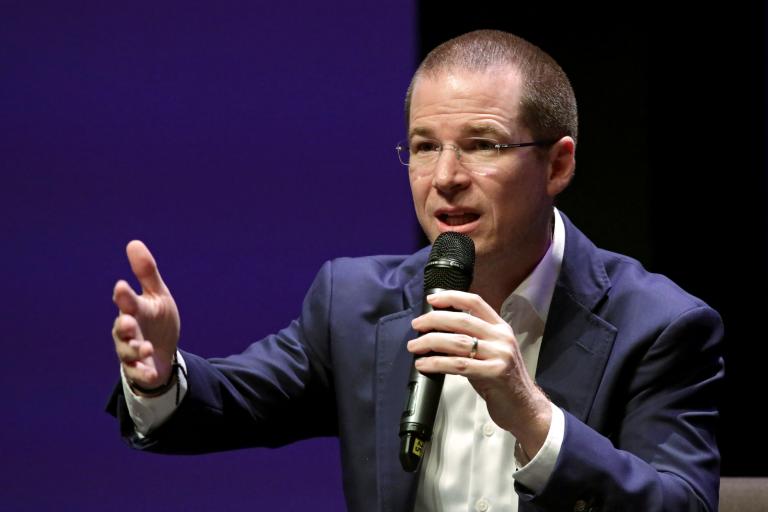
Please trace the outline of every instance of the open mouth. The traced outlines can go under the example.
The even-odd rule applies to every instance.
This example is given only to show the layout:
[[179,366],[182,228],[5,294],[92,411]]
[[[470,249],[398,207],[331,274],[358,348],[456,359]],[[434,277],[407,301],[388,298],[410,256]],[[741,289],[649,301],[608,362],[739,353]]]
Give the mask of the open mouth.
[[479,218],[479,215],[475,213],[458,213],[454,214],[446,213],[442,213],[437,215],[438,219],[444,224],[450,226],[460,226],[471,223],[475,221]]

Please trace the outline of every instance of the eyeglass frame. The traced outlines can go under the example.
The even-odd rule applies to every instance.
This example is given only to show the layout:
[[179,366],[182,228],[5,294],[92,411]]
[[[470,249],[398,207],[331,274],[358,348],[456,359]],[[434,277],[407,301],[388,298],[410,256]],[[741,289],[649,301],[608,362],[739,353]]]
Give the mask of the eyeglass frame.
[[[502,149],[511,149],[523,147],[530,147],[534,146],[539,147],[553,145],[561,139],[546,139],[535,141],[516,143],[500,143],[494,140],[481,137],[468,137],[461,140],[484,140],[493,143],[493,146],[497,151],[500,156]],[[410,154],[410,150],[408,147],[407,140],[402,140],[395,147],[398,155],[398,159],[402,165],[410,168],[412,164],[403,162],[401,151],[405,148]],[[453,151],[457,154],[457,161],[461,162],[462,149],[454,144],[437,143],[438,148],[434,153],[440,154],[446,146],[451,146]],[[436,158],[434,164],[438,163]]]

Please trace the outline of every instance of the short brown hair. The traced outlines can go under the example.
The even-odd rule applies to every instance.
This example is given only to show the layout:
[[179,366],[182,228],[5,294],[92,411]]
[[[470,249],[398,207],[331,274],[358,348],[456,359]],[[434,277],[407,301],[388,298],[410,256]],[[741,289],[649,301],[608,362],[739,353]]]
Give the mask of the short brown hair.
[[577,140],[578,122],[576,100],[570,81],[556,61],[540,48],[517,36],[506,32],[494,30],[476,30],[462,35],[441,44],[428,54],[415,73],[407,91],[405,103],[406,125],[409,121],[411,99],[414,86],[418,78],[423,75],[436,76],[441,72],[455,69],[482,72],[493,66],[508,65],[518,70],[521,74],[523,88],[520,109],[521,121],[537,140],[560,138],[567,135]]

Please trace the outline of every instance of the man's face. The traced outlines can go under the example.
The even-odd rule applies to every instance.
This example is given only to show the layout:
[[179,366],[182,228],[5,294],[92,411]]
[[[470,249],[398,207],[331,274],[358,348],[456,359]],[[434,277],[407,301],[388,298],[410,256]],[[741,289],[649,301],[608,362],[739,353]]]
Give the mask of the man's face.
[[[444,149],[430,173],[417,173],[414,167],[408,171],[417,218],[431,242],[442,232],[455,231],[467,234],[475,243],[478,261],[500,262],[507,258],[530,257],[548,241],[546,231],[551,213],[554,194],[548,188],[548,160],[537,154],[534,147],[501,150],[495,170],[489,173],[477,174],[462,166],[455,151]],[[504,66],[480,73],[459,70],[445,71],[436,76],[422,76],[415,82],[411,102],[408,141],[415,142],[426,139],[454,145],[460,140],[469,137],[483,137],[503,143],[531,142],[531,133],[519,123],[521,82],[519,74],[513,69]]]

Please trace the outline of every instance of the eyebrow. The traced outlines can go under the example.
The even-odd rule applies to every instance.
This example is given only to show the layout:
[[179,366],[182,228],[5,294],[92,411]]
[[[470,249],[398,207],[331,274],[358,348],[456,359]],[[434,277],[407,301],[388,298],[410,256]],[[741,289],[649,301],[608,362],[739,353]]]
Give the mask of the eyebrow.
[[471,124],[464,127],[462,131],[469,136],[492,136],[496,138],[504,138],[509,137],[509,133],[499,128],[498,126],[484,123],[480,123],[478,124]]
[[[468,124],[461,129],[464,136],[489,136],[500,139],[509,137],[509,133],[508,133],[497,126],[492,124],[482,123]],[[427,138],[432,138],[434,137],[432,129],[425,127],[413,127],[409,133],[409,139],[415,136],[421,136]]]
[[433,130],[425,127],[417,127],[410,129],[408,137],[409,139],[415,136],[422,136],[428,138],[432,137]]

